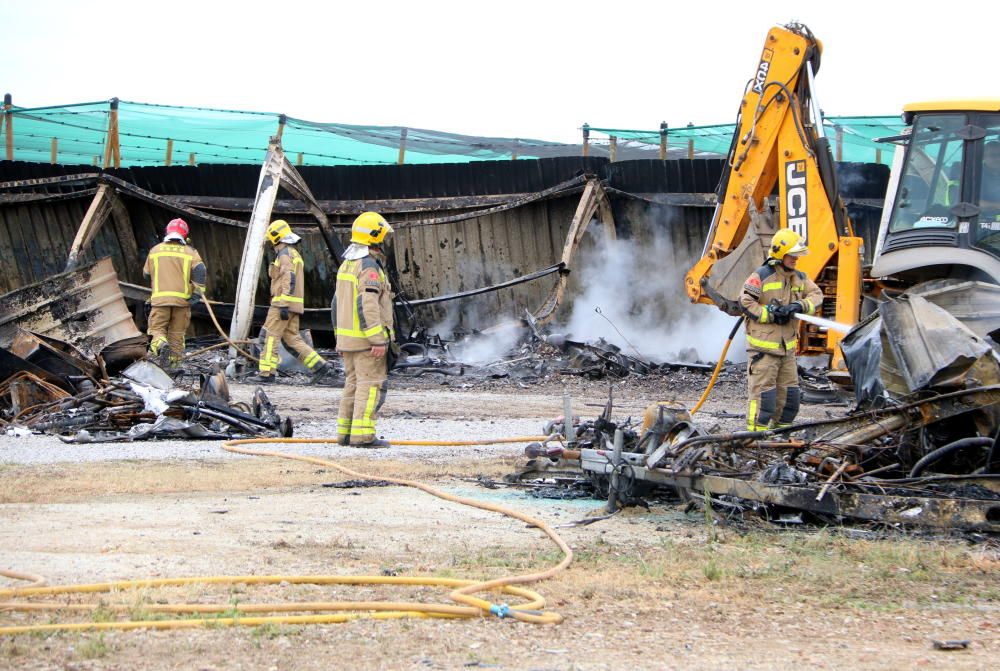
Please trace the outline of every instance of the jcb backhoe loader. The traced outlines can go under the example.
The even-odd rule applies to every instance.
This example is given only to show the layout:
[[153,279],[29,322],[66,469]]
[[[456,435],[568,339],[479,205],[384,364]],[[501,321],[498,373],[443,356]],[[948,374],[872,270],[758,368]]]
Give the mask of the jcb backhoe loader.
[[[693,302],[713,304],[733,316],[741,314],[738,301],[744,280],[766,259],[765,243],[778,228],[790,227],[804,237],[810,253],[800,258],[798,267],[822,288],[825,298],[822,316],[847,324],[857,323],[862,305],[864,250],[839,195],[833,159],[814,92],[814,78],[820,62],[821,44],[804,25],[793,24],[770,30],[755,73],[746,86],[725,173],[716,192],[719,199],[703,254],[685,277],[686,291]],[[870,278],[891,277],[895,286],[911,285],[934,278],[977,279],[1000,285],[1000,139],[1000,100],[981,100],[906,105],[904,116],[910,132],[888,140],[903,148],[896,152]],[[834,354],[842,333],[801,324],[799,354]],[[767,205],[777,183],[777,218]],[[877,294],[882,284],[869,281],[865,284]]]

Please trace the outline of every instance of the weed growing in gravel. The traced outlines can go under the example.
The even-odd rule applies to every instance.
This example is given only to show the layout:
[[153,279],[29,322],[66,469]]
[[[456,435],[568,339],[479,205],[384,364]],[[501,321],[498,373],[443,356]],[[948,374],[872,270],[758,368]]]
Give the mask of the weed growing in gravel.
[[105,640],[103,633],[99,633],[93,637],[84,636],[82,641],[77,648],[80,656],[84,659],[97,659],[105,657],[109,651],[109,647]]
[[259,650],[262,646],[262,640],[271,640],[284,634],[279,626],[271,623],[267,623],[254,627],[251,631],[250,636],[252,645]]
[[100,600],[91,614],[91,620],[96,623],[103,622],[108,622],[115,621],[117,618],[113,610],[109,609],[107,602]]
[[0,658],[12,658],[19,657],[26,654],[26,650],[23,648],[17,645],[16,641],[12,640],[8,640],[0,644]]
[[704,577],[710,581],[720,580],[723,576],[723,571],[718,566],[714,558],[708,558],[702,569]]

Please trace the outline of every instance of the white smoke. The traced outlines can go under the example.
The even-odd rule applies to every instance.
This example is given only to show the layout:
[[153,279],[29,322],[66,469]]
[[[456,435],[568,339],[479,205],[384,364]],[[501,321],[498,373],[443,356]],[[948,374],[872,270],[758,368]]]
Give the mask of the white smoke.
[[[507,319],[481,304],[474,301],[460,300],[446,304],[444,317],[436,324],[428,329],[428,333],[438,335],[444,340],[455,341],[448,347],[454,359],[466,364],[481,365],[499,360],[516,348],[527,334],[518,321],[512,318]],[[469,331],[476,328],[476,332]]]
[[[713,306],[690,303],[683,285],[684,275],[694,261],[674,254],[666,234],[660,233],[647,240],[608,240],[582,251],[573,264],[577,291],[570,316],[565,325],[566,333],[572,340],[584,341],[602,338],[620,347],[624,353],[658,361],[713,361],[717,359],[736,320]],[[726,355],[732,361],[745,361],[745,343],[741,330]]]
[[[548,332],[564,331],[572,340],[591,341],[601,338],[618,346],[626,353],[655,361],[716,361],[736,319],[711,306],[690,303],[683,285],[684,274],[696,260],[686,253],[676,254],[663,227],[654,227],[654,233],[641,239],[605,240],[600,225],[591,225],[574,259],[570,286],[566,302],[572,301],[572,312],[563,325],[551,325]],[[449,347],[454,358],[465,363],[481,365],[499,360],[512,353],[527,336],[514,315],[500,315],[485,301],[473,299],[446,303],[444,317],[427,331],[448,340],[459,339]],[[733,361],[746,361],[745,341],[741,328],[726,357]],[[477,267],[459,268],[470,277]],[[484,330],[465,336],[473,329]],[[604,316],[594,311],[599,307]]]
[[495,327],[486,332],[474,334],[452,346],[452,351],[456,359],[466,364],[482,365],[500,360],[516,348],[525,334],[524,328],[518,322],[512,322]]

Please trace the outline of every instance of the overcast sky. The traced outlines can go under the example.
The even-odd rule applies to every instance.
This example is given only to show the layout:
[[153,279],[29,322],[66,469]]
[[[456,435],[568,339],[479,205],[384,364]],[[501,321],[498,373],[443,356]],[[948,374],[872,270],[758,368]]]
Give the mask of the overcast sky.
[[955,97],[999,97],[1000,4],[994,0],[927,3],[786,0],[669,2],[517,0],[497,2],[304,2],[142,1],[0,0],[0,92],[12,92],[15,104],[29,107],[107,99],[276,112],[315,121],[408,126],[470,134],[578,142],[580,126],[652,129],[665,120],[672,126],[731,122],[771,25],[793,21],[805,22],[824,44],[823,65],[817,79],[818,98],[827,115],[894,115],[909,101]]

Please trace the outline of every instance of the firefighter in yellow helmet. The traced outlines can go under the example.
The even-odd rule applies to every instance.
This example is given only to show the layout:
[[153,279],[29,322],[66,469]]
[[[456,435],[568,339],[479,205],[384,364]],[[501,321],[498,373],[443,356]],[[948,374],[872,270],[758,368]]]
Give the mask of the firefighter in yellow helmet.
[[336,289],[336,329],[337,349],[343,358],[346,379],[338,416],[338,435],[340,444],[362,447],[388,447],[389,443],[376,437],[375,422],[387,390],[388,364],[388,351],[393,339],[393,294],[384,270],[384,257],[381,246],[393,229],[382,216],[374,212],[364,212],[353,221],[350,247],[345,250],[343,262],[338,270]]
[[299,333],[300,316],[304,311],[304,261],[295,246],[301,239],[284,220],[276,220],[269,225],[266,235],[274,247],[275,259],[268,267],[271,301],[263,329],[264,341],[260,358],[258,375],[248,378],[247,382],[270,383],[274,381],[279,362],[278,343],[279,339],[311,371],[313,383],[322,378],[330,369],[329,364],[303,340]]
[[151,309],[148,321],[148,333],[150,337],[149,354],[159,358],[160,362],[172,366],[178,364],[183,359],[185,344],[185,333],[190,323],[191,315],[190,305],[198,301],[204,292],[206,280],[206,268],[197,250],[188,243],[189,226],[184,220],[178,218],[170,221],[167,225],[163,241],[151,249],[143,267],[144,278],[151,281]]
[[788,426],[793,422],[798,412],[801,398],[795,354],[800,321],[792,316],[797,313],[816,314],[822,303],[822,292],[814,282],[795,268],[798,257],[808,253],[808,249],[800,235],[789,229],[781,229],[772,238],[766,263],[747,278],[740,296],[740,304],[747,318],[746,336],[749,359],[748,364],[749,404],[747,418],[747,430],[757,431]]

